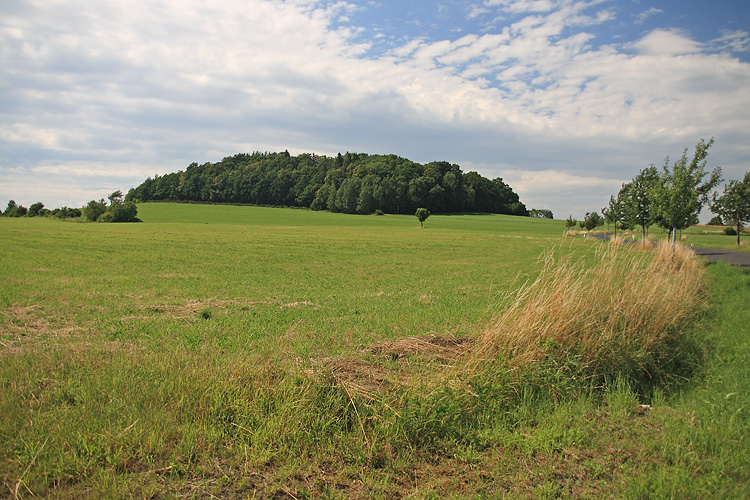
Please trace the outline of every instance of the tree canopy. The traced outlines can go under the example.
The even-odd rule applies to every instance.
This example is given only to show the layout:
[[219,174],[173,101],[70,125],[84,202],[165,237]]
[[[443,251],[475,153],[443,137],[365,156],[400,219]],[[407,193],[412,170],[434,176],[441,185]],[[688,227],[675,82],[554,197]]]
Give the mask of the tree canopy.
[[740,236],[743,223],[750,222],[750,172],[746,172],[742,181],[731,180],[725,187],[722,195],[713,194],[713,198],[710,207],[711,211],[722,216],[726,222],[736,225],[737,240],[737,244],[740,245]]
[[515,192],[500,178],[490,180],[475,172],[463,173],[458,165],[439,160],[423,165],[395,155],[372,155],[349,152],[332,157],[304,154],[293,156],[286,152],[239,154],[224,159],[217,163],[191,164],[183,171],[146,179],[142,184],[128,192],[125,201],[170,201],[228,203],[304,207],[335,212],[368,214],[380,210],[387,213],[413,213],[422,206],[434,213],[481,212],[527,216],[528,211]]
[[708,150],[714,142],[713,138],[707,142],[701,140],[696,146],[692,159],[688,162],[688,151],[686,147],[679,160],[674,163],[670,169],[668,156],[658,179],[652,187],[655,217],[654,221],[664,228],[673,231],[673,244],[676,230],[684,229],[698,222],[698,216],[702,208],[708,201],[708,193],[715,188],[721,180],[721,167],[716,167],[709,173],[706,169]]

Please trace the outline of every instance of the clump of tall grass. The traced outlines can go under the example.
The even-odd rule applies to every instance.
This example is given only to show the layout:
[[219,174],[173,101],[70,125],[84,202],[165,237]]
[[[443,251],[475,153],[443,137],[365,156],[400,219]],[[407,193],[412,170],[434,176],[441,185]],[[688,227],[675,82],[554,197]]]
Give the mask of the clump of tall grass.
[[510,297],[510,304],[479,334],[473,350],[463,368],[470,377],[501,362],[513,374],[522,375],[541,370],[564,371],[567,377],[582,379],[595,386],[623,377],[641,388],[658,380],[679,375],[690,370],[692,353],[683,337],[684,328],[702,309],[703,268],[690,250],[680,246],[659,245],[654,251],[616,246],[604,246],[597,250],[595,266],[588,266],[552,252],[546,254],[541,272],[536,280],[523,286]]

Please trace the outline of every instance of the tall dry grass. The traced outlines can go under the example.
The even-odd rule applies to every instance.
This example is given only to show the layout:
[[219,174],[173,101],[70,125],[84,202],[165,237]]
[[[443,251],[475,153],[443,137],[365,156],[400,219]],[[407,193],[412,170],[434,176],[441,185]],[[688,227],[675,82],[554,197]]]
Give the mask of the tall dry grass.
[[603,246],[597,251],[595,265],[588,266],[552,252],[545,254],[542,271],[536,280],[522,287],[511,296],[510,306],[501,313],[481,333],[463,368],[471,375],[499,359],[516,373],[547,366],[551,360],[554,366],[566,366],[572,376],[580,376],[599,381],[621,377],[633,379],[653,377],[665,364],[674,364],[684,326],[702,310],[703,267],[690,250],[678,245],[674,251],[669,245],[650,247],[616,246]]

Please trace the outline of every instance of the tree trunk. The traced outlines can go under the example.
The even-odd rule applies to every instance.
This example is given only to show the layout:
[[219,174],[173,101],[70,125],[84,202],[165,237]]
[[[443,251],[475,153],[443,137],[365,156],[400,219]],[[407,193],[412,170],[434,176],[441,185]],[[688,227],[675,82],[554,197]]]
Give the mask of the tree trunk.
[[737,234],[737,245],[739,248],[740,244],[740,234],[741,228],[740,219],[738,215],[737,220],[737,226],[736,230]]

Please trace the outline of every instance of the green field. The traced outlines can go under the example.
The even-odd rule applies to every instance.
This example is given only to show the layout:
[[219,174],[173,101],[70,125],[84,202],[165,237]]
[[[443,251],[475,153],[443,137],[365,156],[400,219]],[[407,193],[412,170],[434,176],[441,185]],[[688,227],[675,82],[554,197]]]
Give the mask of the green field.
[[[540,273],[544,253],[566,254],[590,267],[604,244],[564,236],[564,222],[495,215],[432,215],[421,229],[415,216],[360,216],[275,208],[142,203],[138,208],[143,224],[85,224],[42,219],[0,219],[3,258],[0,262],[0,473],[7,498],[568,498],[737,498],[750,487],[747,360],[748,354],[750,275],[723,265],[708,265],[706,296],[711,305],[684,338],[701,363],[648,392],[611,378],[604,387],[565,375],[571,364],[533,372],[524,384],[493,371],[463,388],[443,383],[452,356],[413,354],[409,346],[473,338],[511,301],[511,293]],[[650,403],[655,408],[645,416],[632,414],[635,403]]]

